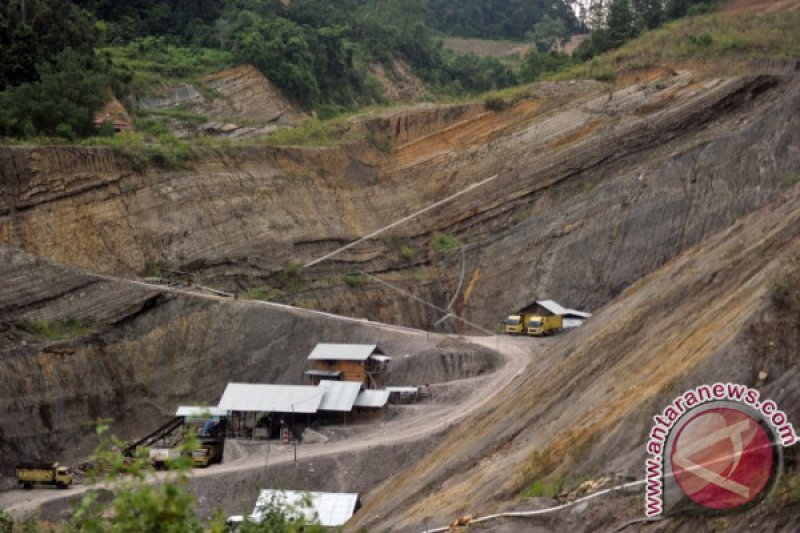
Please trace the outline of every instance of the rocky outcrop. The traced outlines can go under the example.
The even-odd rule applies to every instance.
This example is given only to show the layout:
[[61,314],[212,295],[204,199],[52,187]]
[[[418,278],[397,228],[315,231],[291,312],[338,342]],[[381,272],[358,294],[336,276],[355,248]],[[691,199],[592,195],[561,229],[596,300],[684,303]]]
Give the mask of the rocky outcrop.
[[200,134],[223,135],[231,137],[254,137],[271,133],[281,124],[293,123],[303,116],[296,105],[289,101],[279,88],[274,85],[255,68],[249,65],[243,65],[200,77],[195,85],[186,83],[164,89],[158,94],[140,98],[136,103],[138,108],[144,111],[161,111],[175,109],[188,111],[206,119],[199,124],[197,120],[187,122],[176,116],[172,117],[172,127],[182,136],[192,136]]
[[412,72],[409,66],[405,62],[394,58],[389,69],[381,63],[375,63],[369,66],[369,70],[382,87],[386,99],[391,102],[401,102],[418,101],[429,94],[422,80]]
[[[508,311],[546,297],[572,307],[597,308],[634,281],[709,235],[771,199],[800,169],[800,154],[792,148],[800,142],[800,95],[797,76],[757,76],[697,81],[687,72],[617,90],[525,99],[509,109],[495,112],[478,105],[414,108],[405,114],[393,112],[364,122],[367,139],[330,148],[253,147],[231,152],[210,152],[190,170],[133,172],[127,162],[102,149],[49,148],[3,148],[0,160],[3,193],[0,202],[0,239],[39,255],[105,273],[146,276],[157,265],[194,272],[221,287],[270,286],[281,299],[357,316],[366,316],[414,326],[430,326],[444,315],[371,279],[345,284],[344,274],[364,270],[491,330]],[[304,272],[288,291],[284,280],[292,262],[306,262],[494,174],[499,177],[484,189],[464,195],[430,213]],[[433,243],[436,232],[451,235],[464,249],[447,250]]]

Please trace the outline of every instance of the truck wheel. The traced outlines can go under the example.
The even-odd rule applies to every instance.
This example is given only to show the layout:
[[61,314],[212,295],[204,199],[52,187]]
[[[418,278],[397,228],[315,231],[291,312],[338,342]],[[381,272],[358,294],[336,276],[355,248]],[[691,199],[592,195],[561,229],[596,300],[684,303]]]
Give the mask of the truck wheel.
[[65,489],[69,486],[68,485],[62,482],[58,482],[57,481],[56,486],[58,489]]
[[26,483],[23,483],[23,489],[27,490],[31,490],[33,487],[32,483],[28,482],[24,482]]

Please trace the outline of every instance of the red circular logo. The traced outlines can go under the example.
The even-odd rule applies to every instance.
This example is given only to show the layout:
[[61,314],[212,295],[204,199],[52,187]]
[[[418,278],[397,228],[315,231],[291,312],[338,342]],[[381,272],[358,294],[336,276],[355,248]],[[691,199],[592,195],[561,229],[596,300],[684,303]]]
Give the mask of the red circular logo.
[[681,490],[693,501],[707,508],[720,510],[736,508],[751,502],[761,494],[772,475],[774,466],[772,443],[766,431],[754,418],[737,409],[720,407],[706,410],[692,418],[681,428],[673,443],[671,453],[672,471]]

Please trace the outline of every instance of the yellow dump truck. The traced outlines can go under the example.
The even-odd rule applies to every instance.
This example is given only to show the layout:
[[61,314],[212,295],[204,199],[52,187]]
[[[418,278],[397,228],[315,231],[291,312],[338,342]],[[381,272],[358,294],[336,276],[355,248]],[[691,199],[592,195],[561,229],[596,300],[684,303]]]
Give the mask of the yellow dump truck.
[[525,326],[526,320],[529,315],[519,314],[513,314],[508,316],[504,323],[505,327],[505,333],[510,335],[517,334],[525,334]]
[[28,490],[32,489],[35,484],[49,485],[64,489],[70,486],[73,482],[72,476],[68,468],[57,463],[21,463],[16,466],[16,477],[18,482],[24,489]]
[[563,328],[563,317],[560,315],[551,316],[529,315],[526,318],[527,334],[531,336],[537,336],[552,335],[560,332]]
[[192,450],[191,454],[193,466],[198,467],[206,467],[213,464],[222,462],[224,447],[224,440],[203,440],[201,447]]

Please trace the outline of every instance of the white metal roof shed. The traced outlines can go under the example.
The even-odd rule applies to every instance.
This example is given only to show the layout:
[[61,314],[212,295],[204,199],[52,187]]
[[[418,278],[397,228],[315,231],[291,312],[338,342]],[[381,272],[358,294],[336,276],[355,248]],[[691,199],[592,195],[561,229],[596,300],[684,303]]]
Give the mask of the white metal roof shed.
[[[253,512],[249,517],[256,522],[261,522],[266,514],[265,510],[271,505],[281,506],[288,514],[304,517],[307,521],[318,520],[321,525],[328,527],[335,527],[344,525],[353,515],[358,503],[358,493],[337,493],[286,491],[267,489],[262,489]],[[310,500],[310,506],[303,505],[306,497]]]
[[316,413],[325,391],[315,386],[256,384],[229,383],[226,388],[219,403],[219,408],[228,411],[253,412]]
[[583,318],[587,318],[591,317],[591,313],[566,308],[552,300],[536,301],[537,304],[551,312],[555,315],[572,316]]
[[321,380],[319,384],[320,388],[326,391],[319,406],[319,410],[350,412],[362,386],[360,382]]
[[387,390],[365,390],[360,392],[354,403],[354,406],[358,407],[379,408],[385,406],[388,402],[390,392]]
[[220,416],[227,416],[227,411],[218,407],[188,406],[179,406],[175,416],[180,417],[197,417]]
[[383,355],[383,352],[374,344],[346,344],[324,343],[318,343],[309,356],[307,360],[342,360],[365,361],[374,353]]

